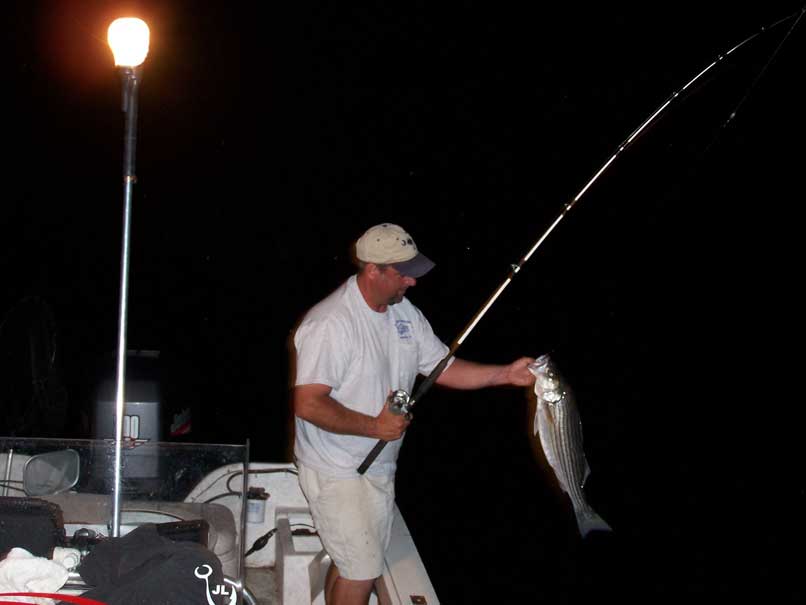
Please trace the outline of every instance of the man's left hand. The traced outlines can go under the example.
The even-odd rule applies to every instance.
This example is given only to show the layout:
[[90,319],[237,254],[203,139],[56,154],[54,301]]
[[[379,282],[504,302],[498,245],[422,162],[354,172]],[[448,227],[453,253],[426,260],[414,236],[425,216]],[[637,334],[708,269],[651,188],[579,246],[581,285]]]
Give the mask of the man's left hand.
[[535,381],[535,376],[529,371],[528,366],[536,360],[530,357],[521,357],[505,367],[505,374],[504,378],[505,384],[509,384],[515,386],[527,387],[533,385]]

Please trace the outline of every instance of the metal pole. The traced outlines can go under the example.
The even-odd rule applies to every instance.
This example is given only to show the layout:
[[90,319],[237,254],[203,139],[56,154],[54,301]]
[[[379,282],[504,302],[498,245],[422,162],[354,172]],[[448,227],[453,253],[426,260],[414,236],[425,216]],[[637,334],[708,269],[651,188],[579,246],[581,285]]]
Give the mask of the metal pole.
[[8,496],[8,490],[11,477],[12,465],[14,450],[10,448],[7,453],[7,463],[5,473],[5,480],[3,492],[3,496]]
[[137,113],[137,96],[140,73],[140,68],[125,67],[121,69],[123,83],[123,110],[126,114],[125,123],[123,172],[124,198],[124,216],[121,261],[119,324],[117,359],[117,381],[116,396],[113,507],[113,514],[111,531],[112,537],[119,537],[120,529],[122,462],[123,420],[125,410],[125,376],[127,351],[126,344],[128,301],[128,277],[129,273],[131,212],[133,186],[136,181],[135,163]]
[[246,577],[245,548],[245,543],[247,532],[248,487],[249,481],[249,469],[251,457],[250,446],[250,441],[247,437],[245,445],[245,452],[244,467],[241,498],[240,537],[238,582],[241,587],[245,586]]

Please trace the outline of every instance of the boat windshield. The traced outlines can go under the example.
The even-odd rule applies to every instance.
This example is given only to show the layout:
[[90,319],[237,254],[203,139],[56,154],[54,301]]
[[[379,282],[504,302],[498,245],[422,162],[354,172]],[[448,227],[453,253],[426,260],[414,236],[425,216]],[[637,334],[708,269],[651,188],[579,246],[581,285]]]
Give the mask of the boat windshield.
[[[249,445],[183,443],[128,440],[122,449],[120,473],[120,537],[141,525],[153,522],[168,537],[198,541],[211,550],[224,562],[224,574],[237,580],[242,580],[244,565],[242,537],[246,521],[245,506],[245,471],[248,467]],[[45,501],[61,514],[65,538],[68,543],[79,533],[103,539],[112,535],[115,482],[115,440],[44,439],[0,437],[0,497],[0,501],[19,507],[21,502]]]

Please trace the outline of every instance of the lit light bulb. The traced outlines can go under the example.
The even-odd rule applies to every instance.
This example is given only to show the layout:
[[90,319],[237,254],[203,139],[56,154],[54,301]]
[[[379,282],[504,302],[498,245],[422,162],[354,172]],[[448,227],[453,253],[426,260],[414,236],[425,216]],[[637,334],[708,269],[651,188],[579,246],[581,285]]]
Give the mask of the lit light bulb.
[[112,22],[108,29],[108,41],[113,53],[116,66],[135,67],[143,63],[148,53],[149,39],[149,28],[145,22],[137,18],[120,18]]

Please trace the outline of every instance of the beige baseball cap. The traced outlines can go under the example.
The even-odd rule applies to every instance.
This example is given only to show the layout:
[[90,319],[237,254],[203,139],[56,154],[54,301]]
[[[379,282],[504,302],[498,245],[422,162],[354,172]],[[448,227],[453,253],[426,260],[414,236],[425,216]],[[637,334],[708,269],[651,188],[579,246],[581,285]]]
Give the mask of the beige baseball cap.
[[361,261],[378,264],[393,265],[401,274],[414,278],[422,277],[436,265],[419,251],[413,239],[401,226],[390,223],[382,223],[368,229],[356,242],[355,246],[357,258]]

